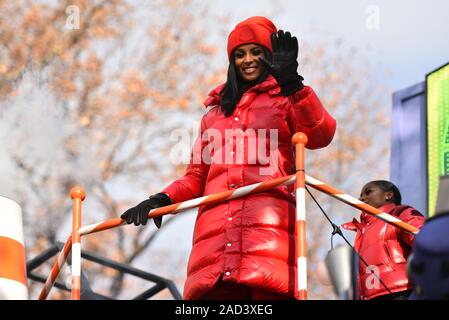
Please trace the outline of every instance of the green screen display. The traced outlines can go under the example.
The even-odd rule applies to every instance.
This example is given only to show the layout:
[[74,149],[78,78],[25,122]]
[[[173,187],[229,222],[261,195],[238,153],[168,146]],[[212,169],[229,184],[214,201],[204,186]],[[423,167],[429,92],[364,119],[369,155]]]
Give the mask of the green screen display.
[[438,192],[439,177],[442,175],[449,175],[449,63],[441,68],[427,75],[427,132],[428,154],[428,210],[429,216],[434,215]]

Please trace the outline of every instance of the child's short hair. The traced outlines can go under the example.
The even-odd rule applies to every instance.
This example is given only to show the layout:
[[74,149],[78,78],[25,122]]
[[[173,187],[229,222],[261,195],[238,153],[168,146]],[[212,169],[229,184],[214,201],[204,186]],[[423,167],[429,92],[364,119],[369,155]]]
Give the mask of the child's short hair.
[[400,205],[402,200],[402,197],[400,192],[396,185],[388,181],[384,180],[376,180],[369,182],[369,184],[373,184],[379,187],[384,191],[386,192],[391,191],[393,192],[393,201],[396,205]]

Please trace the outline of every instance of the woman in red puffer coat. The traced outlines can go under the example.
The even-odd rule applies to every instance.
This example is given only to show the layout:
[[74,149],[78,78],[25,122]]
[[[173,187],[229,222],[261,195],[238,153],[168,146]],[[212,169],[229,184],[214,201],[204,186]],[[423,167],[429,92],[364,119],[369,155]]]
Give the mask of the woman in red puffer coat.
[[[413,287],[407,276],[407,259],[411,252],[414,236],[379,219],[363,212],[360,217],[360,222],[354,218],[352,222],[342,224],[343,228],[357,232],[354,247],[366,264],[361,260],[359,264],[358,284],[360,299],[375,299],[382,300],[407,299]],[[381,180],[376,180],[368,183],[362,188],[360,200],[407,223],[419,228],[423,225],[425,219],[423,215],[411,206],[401,205],[401,195],[399,189],[389,181]]]
[[[183,177],[175,181],[161,192],[125,212],[122,216],[128,223],[145,224],[150,209],[284,176],[294,173],[294,156],[291,139],[294,133],[301,131],[308,135],[308,149],[315,149],[327,146],[333,138],[337,123],[327,112],[311,87],[302,85],[303,78],[297,73],[298,41],[288,32],[278,31],[273,23],[264,17],[252,17],[238,24],[229,36],[227,49],[230,63],[226,83],[211,91],[204,103],[208,109],[202,119],[200,134],[193,148],[191,160]],[[295,246],[295,200],[292,187],[282,186],[269,191],[232,200],[216,205],[200,206],[196,221],[184,292],[184,299],[287,299],[295,297],[296,275]]]

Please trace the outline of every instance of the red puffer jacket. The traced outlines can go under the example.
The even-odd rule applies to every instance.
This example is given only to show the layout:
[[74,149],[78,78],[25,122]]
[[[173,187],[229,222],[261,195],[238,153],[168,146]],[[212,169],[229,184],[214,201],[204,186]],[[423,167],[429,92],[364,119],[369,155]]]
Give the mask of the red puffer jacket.
[[[294,133],[300,131],[306,133],[309,138],[307,148],[314,149],[327,146],[332,140],[337,123],[323,107],[313,90],[308,86],[289,97],[279,96],[280,88],[273,77],[269,76],[265,81],[251,88],[243,95],[232,116],[226,117],[219,109],[221,85],[210,93],[204,104],[211,109],[203,116],[201,123],[201,135],[206,138],[197,140],[193,148],[191,161],[184,176],[171,184],[164,191],[175,203],[182,201],[284,176],[293,173],[294,159],[291,138]],[[295,200],[292,195],[293,187],[283,186],[270,191],[233,200],[217,205],[203,206],[199,208],[193,235],[193,247],[190,255],[184,293],[184,299],[198,299],[213,287],[220,279],[293,296],[295,291],[296,262],[295,257]],[[273,147],[269,161],[255,154],[255,144],[267,146],[266,151]],[[278,137],[270,137],[270,133],[277,132]],[[234,137],[230,133],[238,133]]]
[[[346,223],[342,225],[343,228],[357,232],[354,248],[371,268],[369,270],[361,260],[359,265],[358,286],[359,287],[360,299],[371,299],[383,295],[389,294],[388,290],[384,287],[370,270],[371,269],[375,272],[392,293],[413,289],[407,277],[406,268],[407,259],[411,251],[414,236],[391,225],[373,216],[362,212],[360,223],[354,218],[352,222]],[[412,207],[401,205],[389,204],[379,208],[379,209],[394,216],[420,229],[425,219],[422,214]]]

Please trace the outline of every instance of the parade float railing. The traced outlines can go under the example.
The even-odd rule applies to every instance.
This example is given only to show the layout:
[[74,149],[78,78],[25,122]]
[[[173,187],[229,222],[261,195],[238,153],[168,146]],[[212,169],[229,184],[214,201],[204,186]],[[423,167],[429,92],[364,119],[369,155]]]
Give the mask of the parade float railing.
[[[137,293],[132,297],[126,298],[130,300],[146,300],[157,294],[163,290],[167,289],[174,300],[182,300],[182,296],[175,284],[172,280],[168,279],[146,271],[133,267],[128,264],[118,262],[102,256],[96,252],[86,250],[82,250],[81,254],[82,260],[111,269],[124,275],[131,276],[140,280],[152,284],[146,289]],[[28,279],[41,283],[45,283],[47,277],[40,274],[37,270],[49,260],[53,260],[55,256],[62,250],[64,243],[58,241],[48,248],[30,260],[26,264],[26,270]],[[80,300],[115,300],[115,296],[108,296],[94,290],[90,285],[87,273],[81,270],[81,281]],[[64,277],[63,281],[60,279],[54,283],[54,287],[66,292],[71,292],[71,279]],[[68,266],[72,263],[69,255],[67,260]]]
[[[296,226],[297,248],[296,252],[297,264],[297,288],[299,300],[307,300],[307,270],[306,245],[305,184],[357,209],[361,210],[409,233],[417,234],[419,229],[397,218],[371,206],[320,181],[305,174],[304,163],[304,153],[307,142],[307,136],[303,133],[296,133],[291,140],[295,146],[296,160],[296,174],[283,177],[213,194],[151,210],[148,214],[149,219],[169,214],[174,214],[189,209],[204,205],[211,205],[241,197],[266,191],[277,187],[296,183]],[[81,242],[81,237],[90,234],[118,227],[127,223],[120,218],[116,218],[81,227],[81,204],[85,197],[85,191],[80,187],[73,187],[70,193],[73,203],[73,217],[72,232],[58,256],[44,285],[39,296],[40,300],[46,299],[71,251],[72,253],[72,300],[80,300]]]

